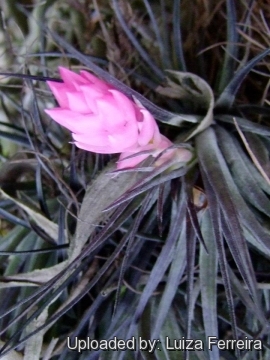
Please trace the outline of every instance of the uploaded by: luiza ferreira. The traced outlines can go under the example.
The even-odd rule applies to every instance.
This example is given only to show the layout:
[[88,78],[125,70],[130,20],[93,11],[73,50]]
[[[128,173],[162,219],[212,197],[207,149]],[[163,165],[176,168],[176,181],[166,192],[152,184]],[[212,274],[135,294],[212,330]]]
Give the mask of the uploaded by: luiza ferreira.
[[234,339],[224,340],[219,339],[215,336],[209,336],[206,343],[199,339],[186,339],[184,336],[179,339],[170,339],[167,335],[162,341],[159,339],[155,339],[151,340],[140,337],[137,338],[133,337],[127,340],[119,339],[115,336],[114,338],[107,340],[96,340],[89,337],[85,339],[79,339],[77,336],[73,339],[67,336],[67,347],[71,350],[80,353],[83,351],[100,351],[98,350],[106,351],[110,350],[119,351],[124,351],[129,350],[133,351],[138,350],[154,353],[156,350],[161,351],[164,346],[166,350],[173,351],[201,351],[208,350],[212,351],[215,346],[220,350],[240,350],[245,351],[256,350],[260,351],[264,347],[261,340],[248,339],[245,335],[244,339],[232,340]]

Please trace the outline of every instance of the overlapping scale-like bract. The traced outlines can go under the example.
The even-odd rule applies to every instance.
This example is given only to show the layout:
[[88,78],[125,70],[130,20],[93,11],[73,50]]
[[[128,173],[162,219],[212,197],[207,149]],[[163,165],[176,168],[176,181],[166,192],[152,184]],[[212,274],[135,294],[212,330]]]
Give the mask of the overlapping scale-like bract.
[[[132,101],[122,93],[83,69],[79,75],[63,67],[58,67],[63,83],[47,81],[47,83],[54,95],[60,107],[45,110],[46,113],[54,120],[72,132],[72,136],[77,147],[91,152],[108,154],[121,153],[120,159],[117,164],[118,169],[131,167],[135,166],[146,158],[149,154],[156,156],[163,150],[172,145],[169,139],[160,134],[158,127],[155,120],[149,111]],[[183,153],[183,161],[187,161],[191,158],[191,154],[188,150],[182,149]],[[144,151],[146,153],[126,159],[124,159],[130,156]]]

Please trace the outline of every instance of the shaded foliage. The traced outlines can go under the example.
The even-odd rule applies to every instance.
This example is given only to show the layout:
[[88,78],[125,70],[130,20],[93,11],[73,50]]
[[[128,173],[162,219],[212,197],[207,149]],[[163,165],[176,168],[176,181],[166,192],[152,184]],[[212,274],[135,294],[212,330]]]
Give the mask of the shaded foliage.
[[[269,100],[268,96],[269,82],[269,29],[266,24],[270,14],[263,1],[196,1],[191,5],[187,0],[161,1],[99,1],[66,2],[52,0],[38,5],[15,2],[4,7],[1,75],[1,105],[0,133],[1,143],[1,241],[0,245],[1,269],[0,289],[1,303],[1,355],[9,353],[19,358],[88,359],[182,359],[256,358],[256,351],[221,351],[170,352],[166,347],[166,339],[195,338],[206,342],[207,336],[216,336],[221,339],[260,339],[263,343],[262,358],[268,358],[270,345],[268,332],[270,232]],[[49,78],[58,81],[56,67],[61,64],[76,69],[86,67],[130,97],[140,101],[159,121],[160,129],[179,147],[186,146],[194,152],[194,158],[186,165],[173,161],[157,168],[150,158],[137,168],[127,171],[115,171],[115,156],[86,153],[69,144],[69,134],[46,117],[42,109],[54,103],[44,82]],[[70,351],[66,345],[66,336],[96,339],[129,338],[160,339],[160,349],[151,354],[143,350],[110,352],[92,351],[80,354]],[[12,30],[15,23],[21,33]]]

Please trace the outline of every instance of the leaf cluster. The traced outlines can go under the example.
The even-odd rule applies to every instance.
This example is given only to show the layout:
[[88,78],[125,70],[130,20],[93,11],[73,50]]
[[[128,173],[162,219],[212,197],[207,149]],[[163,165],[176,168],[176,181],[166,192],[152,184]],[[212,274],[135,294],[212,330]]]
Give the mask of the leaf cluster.
[[[266,23],[270,13],[262,1],[196,1],[191,5],[189,1],[101,1],[66,2],[53,0],[41,4],[17,2],[5,6],[2,27],[5,40],[0,43],[4,51],[1,90],[1,205],[0,277],[2,356],[9,354],[15,358],[42,359],[185,359],[256,359],[257,351],[219,351],[171,352],[166,349],[166,336],[171,339],[192,338],[206,342],[208,335],[222,339],[260,339],[263,344],[262,358],[268,359],[270,346],[268,331],[270,232],[269,100],[268,96],[269,82],[269,29]],[[44,83],[45,79],[56,79],[56,66],[61,63],[74,69],[85,67],[146,107],[159,122],[161,130],[179,147],[189,147],[195,153],[192,161],[185,165],[172,162],[156,168],[150,158],[137,169],[115,172],[114,165],[116,158],[84,152],[67,143],[68,134],[44,115],[43,109],[53,102]],[[80,354],[69,351],[66,345],[66,336],[96,339],[129,338],[160,339],[160,349],[151,354],[145,351],[90,351]],[[19,35],[13,29],[14,22],[20,30]]]

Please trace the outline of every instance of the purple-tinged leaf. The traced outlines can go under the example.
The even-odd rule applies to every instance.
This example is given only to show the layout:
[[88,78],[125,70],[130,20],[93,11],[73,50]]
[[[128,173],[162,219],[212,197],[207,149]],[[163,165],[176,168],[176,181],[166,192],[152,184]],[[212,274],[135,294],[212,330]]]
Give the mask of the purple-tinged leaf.
[[[217,316],[217,264],[218,266],[217,252],[215,238],[209,213],[209,208],[202,215],[201,223],[202,231],[208,251],[208,255],[204,248],[200,245],[200,259],[199,257],[200,269],[199,276],[200,280],[201,296],[204,328],[206,340],[210,336],[215,336],[219,339]],[[219,350],[217,347],[213,347],[212,351],[208,351],[209,360],[219,360]]]
[[236,73],[233,78],[222,92],[216,102],[216,109],[221,108],[226,108],[226,109],[231,107],[235,99],[236,94],[239,88],[250,71],[262,60],[267,56],[270,54],[270,49],[268,48],[262,52],[252,59],[245,65],[240,69]]
[[[217,127],[216,130],[218,140],[220,148],[224,156],[238,188],[243,197],[247,200],[254,206],[263,213],[270,217],[270,201],[264,193],[261,187],[261,184],[257,181],[253,174],[259,171],[254,167],[253,172],[248,168],[247,163],[249,162],[251,167],[252,165],[251,160],[247,158],[247,156],[239,145],[239,144],[235,137],[227,132],[226,130],[221,127]],[[262,180],[264,182],[266,181]]]

